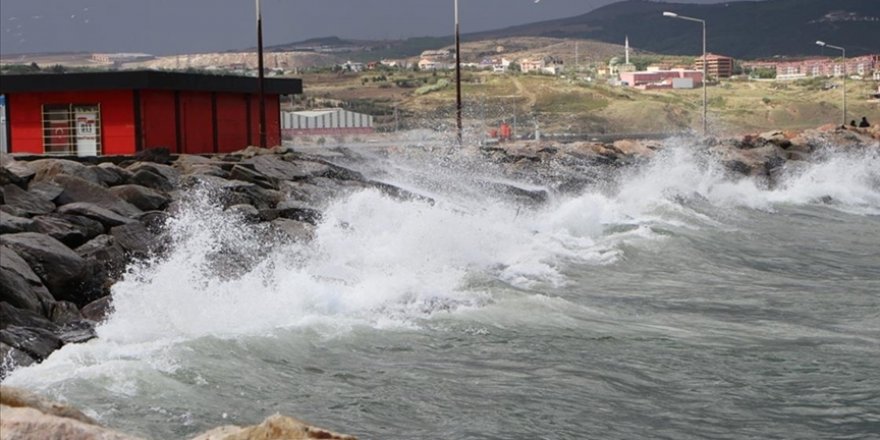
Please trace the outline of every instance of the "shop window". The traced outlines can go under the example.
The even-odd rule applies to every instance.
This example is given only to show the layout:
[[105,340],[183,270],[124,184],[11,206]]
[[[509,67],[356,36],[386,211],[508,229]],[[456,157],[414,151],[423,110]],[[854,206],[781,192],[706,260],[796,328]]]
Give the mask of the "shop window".
[[100,107],[96,104],[53,104],[43,106],[42,112],[43,122],[43,144],[45,153],[62,155],[73,154],[80,156],[93,156],[101,154],[101,138]]

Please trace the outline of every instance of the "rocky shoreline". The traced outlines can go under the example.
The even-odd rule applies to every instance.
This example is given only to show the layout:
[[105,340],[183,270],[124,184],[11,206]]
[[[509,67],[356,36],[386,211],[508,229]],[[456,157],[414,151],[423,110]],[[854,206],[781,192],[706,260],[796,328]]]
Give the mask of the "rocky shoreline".
[[[394,186],[370,179],[361,173],[336,163],[359,160],[354,152],[340,150],[341,160],[331,163],[327,158],[281,147],[267,150],[253,147],[235,153],[206,156],[173,156],[154,150],[130,157],[76,159],[3,155],[0,164],[0,334],[0,379],[13,368],[38,363],[65,344],[83,342],[95,337],[95,326],[112,310],[110,287],[121,278],[132,261],[162,254],[171,243],[163,224],[187,203],[187,194],[205,187],[224,209],[251,223],[263,224],[276,240],[309,241],[327,202],[347,192],[371,187],[398,199],[421,197]],[[511,177],[540,181],[550,192],[575,192],[602,177],[595,175],[596,169],[616,169],[645,161],[669,145],[656,140],[622,140],[611,143],[581,142],[563,144],[550,142],[518,142],[474,148],[471,155],[483,158]],[[880,127],[861,129],[828,126],[796,133],[775,131],[735,138],[696,140],[701,153],[716,158],[731,174],[765,179],[771,187],[779,170],[788,163],[810,161],[816,152],[829,148],[851,150],[880,149]],[[525,202],[540,204],[548,199],[547,191],[508,186],[501,190]]]

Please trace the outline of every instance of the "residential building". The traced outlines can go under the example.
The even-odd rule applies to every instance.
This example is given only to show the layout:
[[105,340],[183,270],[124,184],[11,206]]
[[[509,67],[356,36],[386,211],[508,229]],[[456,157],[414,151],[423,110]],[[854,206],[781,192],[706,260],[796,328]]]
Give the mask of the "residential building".
[[[707,75],[711,78],[719,79],[720,78],[727,78],[731,77],[733,73],[734,59],[726,56],[716,54],[708,53],[705,58]],[[700,56],[695,62],[694,69],[699,71],[703,71],[704,57]]]
[[[702,84],[703,78],[702,71],[681,69],[674,70],[656,71],[621,72],[620,77],[621,85],[637,88],[644,90],[655,89],[682,88],[691,88]],[[680,81],[684,79],[689,81]]]
[[[777,80],[788,80],[826,76],[842,76],[844,71],[844,65],[841,58],[816,57],[799,60],[779,61],[760,61],[744,63],[744,67],[751,68],[768,68],[775,69],[777,74]],[[867,55],[846,59],[846,75],[866,77],[880,68],[880,55]]]
[[527,59],[519,62],[520,70],[524,73],[534,72],[555,75],[561,73],[564,67],[564,62],[561,58],[552,56],[546,56],[536,59]]
[[[3,75],[0,85],[0,93],[6,96],[9,131],[7,148],[12,153],[91,156],[102,155],[129,155],[143,150],[164,147],[175,153],[199,154],[235,151],[259,143],[259,101],[255,91],[258,87],[258,78],[155,71],[115,71],[83,73]],[[303,93],[301,79],[265,79],[266,136],[269,145],[281,144],[280,113],[280,95]]]

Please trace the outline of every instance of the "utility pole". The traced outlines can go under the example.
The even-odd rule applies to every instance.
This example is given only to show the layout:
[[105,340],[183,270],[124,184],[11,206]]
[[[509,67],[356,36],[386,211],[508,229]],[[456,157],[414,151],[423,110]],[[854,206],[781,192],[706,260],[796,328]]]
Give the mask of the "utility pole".
[[707,110],[708,101],[707,98],[707,70],[708,61],[707,52],[707,24],[706,20],[690,17],[678,15],[677,13],[669,12],[663,12],[663,17],[675,18],[690,21],[702,23],[703,55],[702,54],[703,73],[702,84],[703,93],[702,124],[703,136],[708,135]]
[[267,148],[266,123],[265,100],[265,85],[263,57],[263,41],[262,28],[261,5],[261,0],[256,0],[256,17],[258,45],[258,67],[259,121],[259,138],[261,148]]
[[842,125],[846,127],[847,119],[847,90],[846,92],[847,78],[846,51],[845,48],[828,44],[822,41],[817,41],[816,44],[822,47],[826,47],[842,51],[843,61],[842,69],[843,77],[843,114]]
[[461,87],[460,39],[460,34],[459,11],[458,0],[454,0],[455,37],[455,65],[456,87],[456,114],[457,136],[457,142],[460,147],[462,144],[462,110]]

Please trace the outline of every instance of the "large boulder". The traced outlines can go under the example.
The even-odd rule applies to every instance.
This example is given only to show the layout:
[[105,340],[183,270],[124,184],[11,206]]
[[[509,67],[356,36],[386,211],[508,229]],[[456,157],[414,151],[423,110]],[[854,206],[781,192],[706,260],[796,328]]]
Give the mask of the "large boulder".
[[[25,163],[10,159],[8,160],[3,160],[3,164],[0,168],[0,185],[15,184],[25,188],[28,183],[35,176],[35,172]],[[4,154],[1,158],[6,159],[12,157]]]
[[76,249],[77,254],[81,256],[86,263],[86,278],[81,287],[81,293],[76,304],[83,307],[90,302],[103,297],[109,295],[111,286],[123,272],[128,262],[126,252],[111,235],[100,235]]
[[65,175],[57,175],[53,180],[64,188],[62,194],[56,199],[56,203],[61,206],[73,203],[91,203],[114,212],[122,216],[131,217],[140,214],[142,211],[135,206],[118,197],[107,188],[76,177]]
[[129,184],[125,185],[121,185],[110,188],[110,190],[114,195],[144,211],[150,211],[161,210],[167,207],[170,202],[170,198],[162,192],[157,190],[139,185]]
[[232,425],[223,426],[213,429],[195,437],[191,440],[305,440],[317,439],[340,440],[357,440],[353,436],[341,434],[312,426],[300,420],[274,413],[258,425],[243,427]]
[[278,218],[271,221],[270,224],[274,229],[288,238],[296,242],[305,242],[309,241],[313,238],[315,228],[312,224],[300,221],[284,218]]
[[33,219],[34,224],[32,230],[36,232],[48,235],[63,243],[70,248],[74,248],[84,243],[87,239],[86,235],[79,227],[59,216],[38,216]]
[[171,166],[150,162],[137,162],[126,168],[133,174],[128,182],[167,192],[172,190],[178,183],[180,176],[180,171]]
[[39,313],[29,310],[17,308],[6,302],[0,302],[0,329],[4,329],[12,326],[34,328],[42,328],[54,332],[58,330],[58,326]]
[[48,201],[54,202],[63,192],[64,188],[60,185],[51,181],[32,182],[28,187],[28,191]]
[[79,284],[83,281],[85,265],[85,261],[73,251],[57,240],[46,235],[36,233],[27,232],[15,234],[6,234],[0,237],[0,243],[11,248],[26,261],[32,270],[42,281],[56,299],[66,299],[75,298],[79,289]]
[[101,223],[106,228],[134,222],[137,221],[130,218],[122,216],[113,211],[101,207],[92,203],[73,203],[67,204],[58,208],[58,213],[85,217]]
[[30,395],[30,393],[4,386],[0,389],[2,418],[0,418],[0,430],[3,434],[3,439],[33,440],[138,440],[138,438],[99,426],[95,421],[76,409],[63,404],[33,397],[20,397]]
[[276,179],[270,178],[253,169],[240,165],[235,165],[229,173],[229,178],[253,183],[267,189],[276,189],[278,188]]
[[136,222],[114,227],[110,229],[110,234],[121,247],[130,253],[140,257],[146,256],[150,251],[156,238],[141,222]]
[[27,166],[35,172],[34,182],[54,180],[56,176],[63,174],[80,178],[95,184],[101,184],[101,183],[94,171],[87,166],[74,161],[63,159],[42,159],[33,161],[27,163]]
[[[0,380],[6,377],[7,373],[15,368],[31,365],[37,361],[22,351],[16,348],[0,342]],[[0,420],[3,417],[1,409],[0,411]],[[0,421],[0,425],[2,425],[2,421]]]
[[89,303],[83,307],[80,311],[84,318],[96,322],[100,322],[106,319],[111,313],[113,309],[112,304],[112,296],[105,296]]
[[63,341],[51,331],[43,328],[10,326],[0,330],[0,342],[19,350],[38,361],[42,361],[52,353],[63,345]]
[[111,162],[103,162],[95,166],[88,167],[93,170],[100,181],[103,184],[110,187],[124,184],[133,176],[132,172],[126,169],[120,167]]
[[13,233],[33,231],[34,221],[31,219],[25,217],[21,217],[9,214],[3,211],[0,211],[0,234],[4,234]]
[[46,316],[50,310],[54,299],[49,291],[43,284],[42,280],[35,274],[26,261],[11,248],[6,246],[0,246],[0,301],[6,302],[17,308],[29,310]]
[[263,175],[276,181],[287,180],[300,180],[312,177],[323,176],[330,172],[330,166],[322,163],[298,160],[285,160],[282,156],[276,155],[259,155],[242,161],[243,165],[251,167]]
[[41,197],[37,194],[29,192],[14,184],[8,184],[2,187],[5,200],[5,204],[12,206],[24,212],[29,216],[45,214],[49,213],[55,210],[55,204]]

